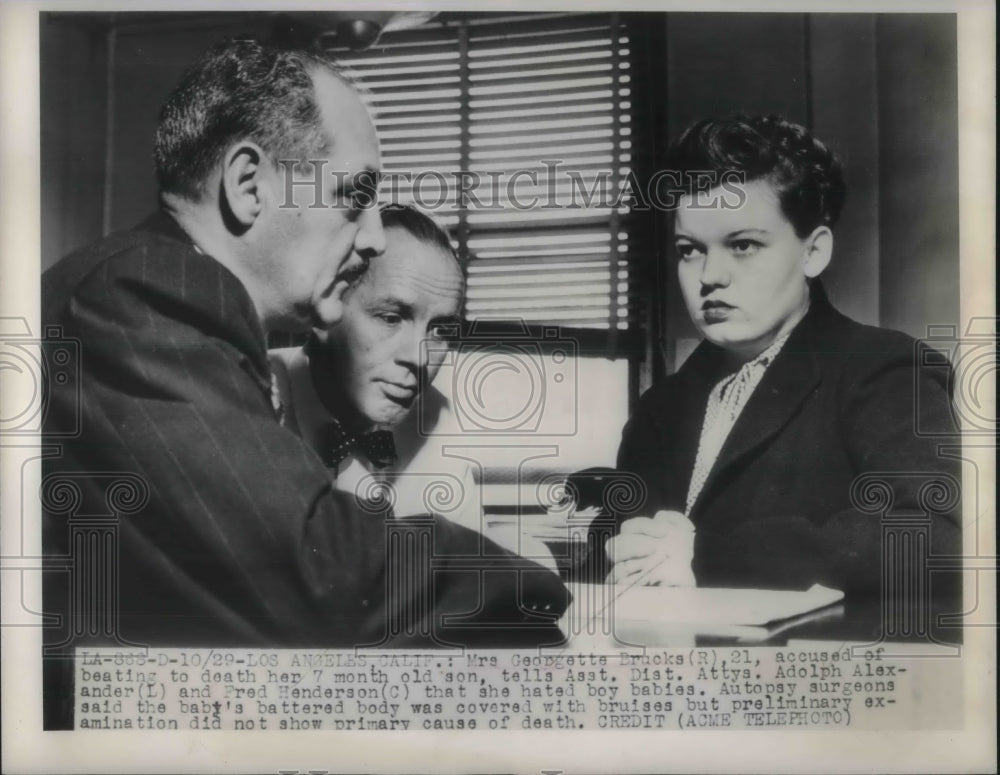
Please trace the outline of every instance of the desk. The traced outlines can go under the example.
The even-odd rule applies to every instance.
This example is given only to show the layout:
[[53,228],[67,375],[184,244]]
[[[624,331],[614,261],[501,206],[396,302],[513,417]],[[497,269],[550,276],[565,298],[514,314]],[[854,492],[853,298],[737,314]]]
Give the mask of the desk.
[[[612,634],[613,628],[604,609],[621,589],[597,582],[605,577],[609,569],[603,550],[604,541],[611,535],[611,524],[594,526],[589,519],[579,520],[567,519],[565,515],[549,514],[498,519],[505,529],[520,533],[536,545],[543,542],[552,553],[555,563],[575,598],[566,614],[575,620],[563,619],[563,629],[573,646],[582,639],[595,638],[604,646],[619,647]],[[843,603],[819,616],[781,628],[766,640],[756,642],[761,645],[781,646],[791,640],[814,640],[868,643],[892,642],[960,644],[962,640],[961,601],[934,600],[923,605],[909,600],[888,607],[877,595],[864,599],[846,597]],[[736,642],[734,638],[712,637],[687,633],[666,633],[663,645],[672,646],[675,638],[678,646]]]
[[634,635],[634,629],[627,629],[624,637],[614,626],[614,597],[623,591],[613,585],[595,584],[570,584],[569,588],[574,599],[560,625],[572,648],[618,649],[637,646],[676,647],[706,646],[745,643],[749,645],[780,646],[795,640],[815,640],[860,643],[960,644],[962,640],[961,622],[954,608],[939,602],[934,605],[900,607],[889,612],[879,599],[848,599],[823,609],[810,616],[772,628],[772,634],[760,633],[759,637],[707,635],[695,625],[649,625],[644,635]]

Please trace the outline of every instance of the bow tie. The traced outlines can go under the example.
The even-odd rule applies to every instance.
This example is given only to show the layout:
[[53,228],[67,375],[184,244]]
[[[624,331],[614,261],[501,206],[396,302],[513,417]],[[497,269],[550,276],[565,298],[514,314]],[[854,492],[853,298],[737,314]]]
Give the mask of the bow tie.
[[322,458],[327,467],[337,469],[348,456],[356,452],[361,453],[377,468],[383,468],[392,464],[398,459],[392,433],[386,430],[370,431],[359,434],[348,432],[339,422],[331,422],[327,425],[322,452]]

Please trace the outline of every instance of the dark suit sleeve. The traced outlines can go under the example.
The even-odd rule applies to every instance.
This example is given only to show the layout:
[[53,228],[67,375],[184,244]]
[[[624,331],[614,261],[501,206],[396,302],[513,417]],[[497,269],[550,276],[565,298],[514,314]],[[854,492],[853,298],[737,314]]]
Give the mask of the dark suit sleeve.
[[664,386],[652,389],[642,397],[635,411],[624,426],[616,463],[617,469],[637,476],[645,488],[644,497],[631,499],[630,508],[616,511],[615,517],[619,527],[621,522],[633,516],[652,516],[660,509],[683,510],[684,504],[677,501],[678,480],[683,478],[686,472],[677,471],[675,450],[670,448],[666,434],[653,408],[659,403],[670,403],[670,398],[665,393]]
[[[333,492],[323,465],[294,434],[277,424],[269,398],[266,356],[249,299],[238,282],[215,262],[192,253],[146,246],[106,260],[80,284],[59,316],[65,335],[81,340],[81,391],[55,391],[53,422],[72,413],[71,403],[80,401],[83,429],[48,471],[58,477],[82,474],[87,500],[101,500],[100,482],[117,473],[136,473],[148,486],[149,504],[118,521],[120,623],[124,636],[133,642],[226,645],[249,644],[384,645],[388,621],[405,606],[448,601],[448,610],[465,609],[523,623],[531,596],[562,612],[566,594],[556,578],[490,544],[495,556],[482,563],[500,568],[485,586],[434,570],[426,563],[414,569],[407,585],[392,587],[386,577],[388,526],[376,511],[361,508],[348,497]],[[445,568],[459,555],[473,567],[483,539],[442,520],[433,520],[434,561]],[[66,515],[46,518],[51,545],[66,545]]]
[[[903,563],[915,562],[898,555],[890,563],[889,554],[907,548],[886,538],[891,533],[908,534],[907,540],[924,541],[929,557],[957,556],[961,549],[960,469],[957,459],[939,452],[939,444],[956,441],[957,436],[921,436],[917,428],[954,429],[947,382],[941,375],[915,369],[912,341],[899,341],[891,352],[855,353],[844,368],[837,392],[840,404],[836,427],[855,473],[854,482],[844,481],[844,490],[851,488],[851,507],[824,515],[778,514],[738,524],[726,535],[704,535],[700,528],[696,546],[712,545],[712,552],[696,552],[695,575],[714,579],[752,578],[761,586],[787,586],[790,579],[810,579],[844,591],[869,594],[880,591],[884,573],[900,573]],[[955,593],[957,578],[949,574],[935,574],[931,591],[946,597]],[[924,547],[914,543],[913,550],[924,551]]]
[[656,428],[641,403],[636,411],[625,424],[622,433],[622,439],[619,447],[616,465],[618,469],[641,475],[648,468],[650,459],[662,458],[661,439]]

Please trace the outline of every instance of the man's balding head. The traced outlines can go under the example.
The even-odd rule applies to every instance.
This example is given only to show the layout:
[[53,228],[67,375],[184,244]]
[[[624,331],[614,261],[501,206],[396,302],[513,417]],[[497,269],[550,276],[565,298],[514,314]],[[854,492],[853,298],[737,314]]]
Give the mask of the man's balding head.
[[251,139],[275,159],[311,159],[326,149],[321,113],[315,96],[314,79],[316,73],[326,71],[352,86],[345,72],[330,60],[308,51],[281,48],[249,40],[229,40],[210,49],[187,71],[162,108],[155,139],[154,158],[161,192],[182,196],[196,201],[201,198],[211,173],[221,162],[228,147],[236,140]]
[[156,139],[155,155],[162,202],[199,247],[231,270],[245,286],[266,329],[294,331],[337,322],[342,312],[341,295],[364,261],[384,250],[384,239],[374,197],[379,165],[378,142],[368,109],[355,87],[334,64],[314,53],[238,39],[212,48],[188,71],[163,108]]

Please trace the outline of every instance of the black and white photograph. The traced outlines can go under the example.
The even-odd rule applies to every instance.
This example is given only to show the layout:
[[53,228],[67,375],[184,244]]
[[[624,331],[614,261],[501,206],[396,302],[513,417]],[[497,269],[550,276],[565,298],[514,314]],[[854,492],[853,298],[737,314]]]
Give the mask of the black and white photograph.
[[973,0],[954,3],[732,6],[485,3],[5,3],[0,10],[0,415],[4,771],[503,772],[996,771],[995,6]]

